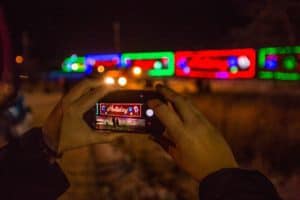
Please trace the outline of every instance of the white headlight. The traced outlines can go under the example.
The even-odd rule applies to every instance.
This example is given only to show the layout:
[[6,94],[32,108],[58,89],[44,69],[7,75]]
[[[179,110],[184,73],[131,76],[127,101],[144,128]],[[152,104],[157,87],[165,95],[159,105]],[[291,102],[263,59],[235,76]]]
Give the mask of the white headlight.
[[104,83],[108,85],[112,85],[116,83],[115,82],[114,78],[110,77],[107,77],[104,79]]
[[125,86],[127,83],[127,79],[124,77],[120,77],[118,80],[118,84],[121,86]]

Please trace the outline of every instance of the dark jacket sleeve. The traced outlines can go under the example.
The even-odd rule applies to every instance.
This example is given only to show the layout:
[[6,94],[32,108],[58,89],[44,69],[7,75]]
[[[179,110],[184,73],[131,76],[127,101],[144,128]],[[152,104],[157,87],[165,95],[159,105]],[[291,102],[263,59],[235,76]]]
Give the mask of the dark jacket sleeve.
[[271,182],[263,175],[257,171],[244,170],[240,169],[223,169],[208,176],[200,183],[199,194],[200,200],[281,200],[275,188]]
[[50,163],[49,158],[45,153],[43,145],[42,133],[40,129],[33,129],[27,133],[20,139],[11,141],[6,147],[0,150],[0,193],[1,199],[39,199],[50,200],[57,199],[69,187],[69,183],[57,163]]

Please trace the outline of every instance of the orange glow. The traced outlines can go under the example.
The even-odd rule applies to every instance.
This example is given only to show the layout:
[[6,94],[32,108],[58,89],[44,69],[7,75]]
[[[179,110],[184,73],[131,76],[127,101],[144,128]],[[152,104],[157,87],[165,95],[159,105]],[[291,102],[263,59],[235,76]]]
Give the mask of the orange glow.
[[118,80],[118,84],[123,87],[127,84],[127,79],[124,77],[120,77]]
[[137,76],[141,75],[142,71],[142,69],[140,67],[136,66],[133,68],[133,74]]
[[115,83],[115,79],[112,77],[109,76],[104,79],[104,83],[108,85],[114,85]]
[[103,73],[105,71],[105,67],[102,65],[101,65],[97,67],[97,71],[100,73]]
[[25,61],[24,60],[23,56],[16,56],[16,59],[15,60],[17,64],[21,64]]

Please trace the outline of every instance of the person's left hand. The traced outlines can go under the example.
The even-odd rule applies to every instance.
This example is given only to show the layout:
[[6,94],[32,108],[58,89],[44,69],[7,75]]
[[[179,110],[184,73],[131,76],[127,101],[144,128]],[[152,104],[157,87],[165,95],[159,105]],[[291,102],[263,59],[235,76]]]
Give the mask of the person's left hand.
[[83,119],[83,114],[96,104],[97,101],[114,89],[113,86],[106,86],[98,79],[85,79],[73,88],[63,97],[50,114],[43,127],[44,138],[47,145],[53,150],[59,153],[69,150],[92,144],[101,143],[106,143],[110,142],[124,134],[104,133],[99,133],[99,131],[92,130]]

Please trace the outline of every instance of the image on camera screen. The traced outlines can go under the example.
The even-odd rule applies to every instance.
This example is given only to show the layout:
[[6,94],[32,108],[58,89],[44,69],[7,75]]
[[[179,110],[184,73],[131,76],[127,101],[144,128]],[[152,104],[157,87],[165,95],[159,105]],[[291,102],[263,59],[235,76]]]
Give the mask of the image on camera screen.
[[145,131],[146,125],[146,120],[142,117],[143,109],[143,104],[139,103],[96,103],[96,121],[95,125],[97,130],[123,131],[128,132],[141,132]]

